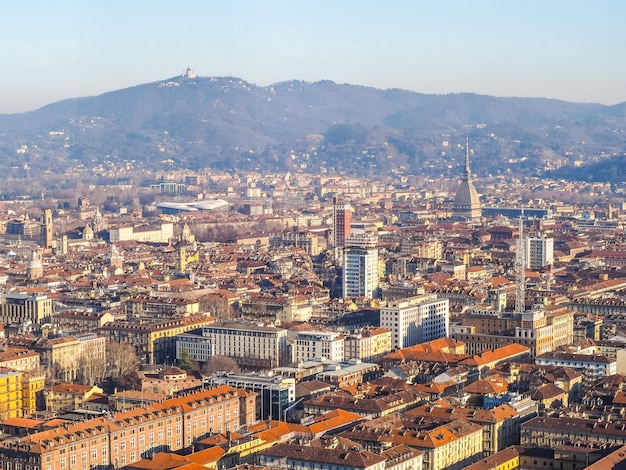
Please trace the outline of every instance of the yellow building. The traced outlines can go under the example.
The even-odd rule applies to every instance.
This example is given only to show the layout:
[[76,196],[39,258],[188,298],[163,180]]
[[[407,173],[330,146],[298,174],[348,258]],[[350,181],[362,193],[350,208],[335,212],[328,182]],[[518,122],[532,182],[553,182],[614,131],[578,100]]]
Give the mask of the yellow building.
[[481,425],[483,429],[483,456],[492,455],[518,442],[519,438],[519,413],[508,404],[501,405],[488,410],[477,409],[459,406],[455,407],[443,400],[437,402],[425,404],[408,411],[404,416],[414,419],[429,417],[434,417],[444,420],[462,420]]
[[391,351],[392,338],[391,337],[391,331],[385,328],[367,327],[356,334],[347,336],[344,341],[344,356],[345,360],[354,359],[360,359],[364,361],[371,361],[381,357]]
[[136,349],[140,361],[150,364],[164,363],[168,355],[175,350],[175,336],[183,333],[209,325],[214,322],[216,318],[203,315],[196,315],[187,317],[152,323],[141,323],[122,321],[118,321],[106,324],[101,329],[102,333],[108,336],[111,341],[130,344]]
[[513,470],[519,468],[520,464],[520,448],[515,446],[511,446],[474,464],[465,467],[465,470]]
[[79,363],[81,356],[81,343],[75,338],[71,336],[48,339],[43,338],[37,341],[33,347],[38,352],[41,354],[41,363],[52,377],[55,377],[67,382],[72,382],[76,380]]
[[45,374],[24,373],[22,377],[22,399],[23,415],[26,416],[35,414],[37,410],[37,399],[39,394],[42,394],[45,387]]
[[22,373],[20,372],[8,369],[2,369],[0,372],[0,420],[4,421],[9,418],[22,417]]
[[395,430],[393,437],[383,437],[383,440],[389,440],[396,445],[403,444],[423,452],[423,470],[434,470],[446,468],[462,468],[481,459],[483,455],[483,429],[481,425],[461,420],[457,420],[444,424],[427,431],[416,431],[401,429]]
[[66,411],[70,411],[83,406],[86,400],[94,394],[102,394],[103,390],[96,386],[63,383],[54,386],[49,389],[46,399],[46,409],[53,412]]
[[[521,314],[513,314],[491,311],[487,313],[483,311],[471,312],[460,317],[460,326],[453,327],[453,337],[466,344],[466,353],[471,354],[477,354],[486,349],[494,349],[503,345],[515,343],[528,347],[532,358],[544,353],[553,351],[560,346],[570,344],[573,340],[573,312],[559,305],[550,305],[545,307],[539,307]],[[511,331],[515,334],[502,334],[501,331]]]

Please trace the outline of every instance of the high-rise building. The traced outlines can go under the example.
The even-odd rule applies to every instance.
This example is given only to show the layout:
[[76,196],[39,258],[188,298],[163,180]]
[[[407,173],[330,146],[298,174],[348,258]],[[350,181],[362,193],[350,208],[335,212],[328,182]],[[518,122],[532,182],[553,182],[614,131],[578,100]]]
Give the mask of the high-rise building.
[[352,207],[348,204],[339,203],[338,197],[333,198],[333,248],[341,248],[345,247],[346,239],[351,233]]
[[449,299],[437,299],[436,294],[424,294],[391,302],[385,307],[381,308],[380,319],[380,326],[392,331],[392,348],[396,350],[448,336],[449,328]]
[[53,244],[53,228],[52,211],[49,209],[44,209],[42,218],[41,235],[41,244],[44,248],[48,249],[52,248]]
[[525,245],[526,267],[533,270],[540,270],[549,265],[552,265],[554,260],[553,256],[554,238],[548,238],[541,236],[543,237],[529,237],[525,239]]
[[379,286],[378,251],[377,245],[379,240],[376,235],[364,233],[362,234],[354,234],[346,238],[346,245],[344,249],[343,262],[343,297],[359,297],[374,298],[377,294],[377,290]]
[[466,135],[465,166],[461,181],[456,194],[453,207],[453,215],[459,217],[472,221],[480,219],[482,213],[479,196],[473,184],[469,161],[469,149],[468,138]]

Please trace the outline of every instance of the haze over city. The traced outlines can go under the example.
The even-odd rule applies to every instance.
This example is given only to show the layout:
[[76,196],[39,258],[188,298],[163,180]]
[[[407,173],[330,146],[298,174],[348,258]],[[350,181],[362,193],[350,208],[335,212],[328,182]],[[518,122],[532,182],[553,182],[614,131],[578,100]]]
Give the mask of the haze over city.
[[531,2],[395,1],[290,2],[273,1],[193,1],[178,3],[160,1],[16,2],[4,6],[0,26],[0,57],[4,72],[0,79],[3,95],[0,113],[14,113],[32,110],[62,99],[93,95],[174,76],[190,65],[201,76],[236,76],[261,86],[293,79],[312,81],[324,80],[383,88],[401,88],[424,93],[440,94],[467,92],[498,96],[543,97],[579,102],[615,104],[625,100],[626,63],[620,59],[624,44],[621,21],[626,15],[626,3],[617,1],[595,3],[580,1]]

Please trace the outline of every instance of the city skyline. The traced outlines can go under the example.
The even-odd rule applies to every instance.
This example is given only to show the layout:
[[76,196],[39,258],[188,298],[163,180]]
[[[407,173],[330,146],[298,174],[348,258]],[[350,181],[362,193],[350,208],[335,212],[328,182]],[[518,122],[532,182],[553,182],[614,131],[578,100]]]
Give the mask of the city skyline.
[[618,60],[624,41],[620,34],[620,20],[626,12],[626,4],[612,0],[597,5],[586,2],[526,2],[522,4],[503,4],[492,1],[469,3],[452,0],[441,2],[349,1],[341,2],[228,1],[222,2],[190,1],[180,5],[162,2],[39,2],[6,6],[0,38],[0,55],[5,71],[0,82],[5,93],[0,113],[26,112],[63,99],[89,96],[171,77],[190,67],[200,76],[235,76],[261,86],[294,79],[309,81],[325,80],[381,88],[399,88],[430,94],[469,92],[495,96],[543,97],[569,101],[614,104],[626,101],[622,83],[626,77],[626,64]]

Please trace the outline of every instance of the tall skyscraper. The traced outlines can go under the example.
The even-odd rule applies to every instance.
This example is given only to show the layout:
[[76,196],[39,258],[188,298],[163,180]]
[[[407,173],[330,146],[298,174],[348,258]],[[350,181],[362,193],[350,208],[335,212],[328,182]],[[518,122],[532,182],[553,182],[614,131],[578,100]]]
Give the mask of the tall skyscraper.
[[482,214],[479,196],[473,184],[469,160],[469,148],[468,137],[466,134],[465,162],[465,166],[461,181],[456,194],[453,207],[453,215],[462,218],[473,221],[480,219]]
[[52,213],[51,209],[45,209],[43,212],[41,230],[41,244],[43,248],[48,249],[52,248],[53,244],[53,224]]
[[378,237],[375,235],[364,233],[362,234],[354,234],[347,237],[343,257],[343,297],[359,297],[374,298],[379,285],[378,258]]
[[344,248],[346,243],[346,239],[351,233],[352,207],[348,204],[340,203],[337,197],[333,197],[333,248]]

